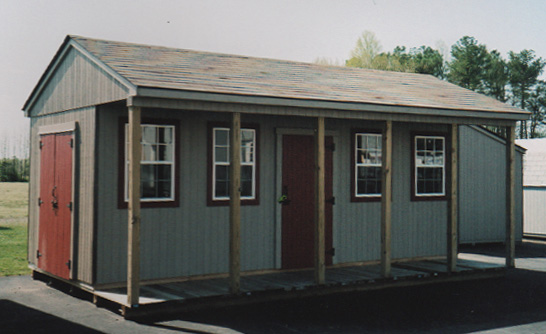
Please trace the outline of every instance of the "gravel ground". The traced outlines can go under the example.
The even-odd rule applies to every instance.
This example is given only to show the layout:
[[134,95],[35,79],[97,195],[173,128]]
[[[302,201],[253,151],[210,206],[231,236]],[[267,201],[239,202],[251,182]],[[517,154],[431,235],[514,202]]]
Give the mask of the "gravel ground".
[[[25,276],[0,278],[0,333],[159,333],[468,333],[472,332],[495,333],[546,333],[546,242],[527,241],[517,247],[516,269],[509,271],[505,278],[439,284],[327,296],[181,314],[180,319],[152,324],[140,324],[125,320],[112,312],[98,308],[88,301],[76,298]],[[464,248],[461,250],[503,257],[504,248],[500,244]]]

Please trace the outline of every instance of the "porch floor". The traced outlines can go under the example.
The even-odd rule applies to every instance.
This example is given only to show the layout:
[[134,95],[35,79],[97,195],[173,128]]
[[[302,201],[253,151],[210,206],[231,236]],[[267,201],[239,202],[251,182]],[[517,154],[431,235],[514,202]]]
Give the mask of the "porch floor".
[[181,309],[191,310],[193,305],[225,305],[251,301],[272,300],[290,296],[305,296],[339,292],[345,292],[378,289],[386,287],[425,284],[433,282],[460,280],[499,276],[504,274],[504,258],[465,253],[458,253],[457,272],[447,273],[446,259],[413,261],[392,263],[392,278],[382,278],[380,265],[360,265],[326,268],[326,284],[318,286],[314,283],[313,270],[286,271],[263,274],[245,275],[241,276],[241,293],[237,295],[229,294],[229,278],[214,278],[163,284],[145,285],[140,288],[140,304],[138,308],[130,308],[127,302],[126,288],[118,288],[93,291],[97,301],[103,299],[120,305],[125,316],[130,312],[140,311],[145,314],[161,313],[160,309],[166,308],[172,312],[174,303]]

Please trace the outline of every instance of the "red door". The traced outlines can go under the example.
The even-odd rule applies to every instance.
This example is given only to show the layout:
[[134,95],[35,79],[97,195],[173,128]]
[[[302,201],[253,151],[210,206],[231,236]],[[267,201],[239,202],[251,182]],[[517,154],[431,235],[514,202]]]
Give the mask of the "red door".
[[[283,194],[287,196],[282,205],[282,269],[308,268],[314,266],[314,221],[315,199],[315,163],[314,140],[313,136],[291,135],[284,135],[282,143],[283,147],[282,166],[282,180]],[[332,149],[326,149],[325,160],[326,165],[325,172],[325,191],[326,195],[325,224],[325,233],[326,265],[331,264],[333,252],[332,245],[332,207],[333,203],[332,174]],[[332,147],[333,141],[332,137],[326,137],[326,147]]]
[[72,133],[47,134],[41,137],[40,194],[39,234],[38,255],[38,268],[65,279],[70,279],[71,255],[71,223],[72,201],[72,162],[73,154],[72,150],[73,142]]

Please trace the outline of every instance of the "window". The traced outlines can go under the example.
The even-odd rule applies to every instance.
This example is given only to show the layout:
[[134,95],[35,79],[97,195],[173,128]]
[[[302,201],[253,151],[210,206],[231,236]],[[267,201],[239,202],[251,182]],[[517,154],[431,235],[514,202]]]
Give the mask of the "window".
[[[143,207],[178,206],[178,196],[176,187],[177,165],[176,128],[176,124],[150,124],[146,123],[141,125],[142,136],[141,143],[141,199]],[[125,118],[122,122],[124,132],[123,159],[123,196],[120,205],[122,208],[127,206],[128,199],[129,151],[129,134],[127,121]]]
[[[209,192],[209,204],[214,205],[222,202],[227,204],[230,198],[229,194],[230,144],[230,129],[227,127],[212,127],[212,134],[211,170]],[[252,204],[258,204],[251,201],[257,201],[257,184],[256,180],[257,176],[257,130],[254,128],[241,128],[241,199],[243,203]]]
[[356,132],[354,135],[354,161],[353,200],[364,199],[379,198],[381,195],[382,169],[382,136],[378,133],[360,133]]
[[418,135],[414,137],[414,164],[415,168],[414,173],[414,193],[416,197],[441,197],[445,196],[445,136],[420,136]]

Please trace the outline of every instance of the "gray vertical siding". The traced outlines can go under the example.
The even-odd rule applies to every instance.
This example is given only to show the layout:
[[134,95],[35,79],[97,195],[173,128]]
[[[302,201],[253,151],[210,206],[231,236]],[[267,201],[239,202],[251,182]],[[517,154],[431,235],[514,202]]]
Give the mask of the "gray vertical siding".
[[[460,163],[459,174],[459,223],[460,243],[504,242],[505,238],[506,208],[506,161],[505,144],[497,139],[468,126],[461,126],[459,140],[460,147],[459,154]],[[522,178],[522,152],[516,151],[516,240],[522,240],[522,207],[523,203]]]
[[75,194],[77,201],[75,212],[77,218],[75,222],[77,241],[77,247],[74,260],[77,270],[77,279],[87,283],[92,283],[93,225],[94,213],[93,206],[94,202],[93,195],[94,180],[95,124],[95,108],[84,108],[64,113],[31,118],[31,130],[30,153],[31,165],[30,170],[29,201],[29,240],[28,251],[30,263],[36,264],[36,252],[38,245],[39,223],[39,212],[38,199],[40,191],[40,151],[39,147],[40,137],[38,133],[40,126],[58,124],[72,121],[76,121],[78,125],[76,147],[80,159],[76,163],[77,189]]
[[[141,250],[142,264],[141,274],[143,280],[228,272],[228,207],[210,207],[206,205],[207,151],[207,121],[229,121],[229,115],[220,113],[176,111],[144,110],[143,117],[158,119],[180,119],[180,132],[181,174],[180,183],[181,199],[179,208],[147,208],[142,210]],[[316,120],[310,118],[260,116],[243,114],[243,123],[254,123],[260,126],[260,206],[242,206],[242,248],[241,261],[243,270],[256,270],[280,268],[280,227],[277,183],[278,163],[275,159],[281,147],[277,147],[277,129],[291,129],[312,130]],[[438,131],[438,126],[400,123],[395,125],[393,216],[393,254],[395,258],[445,255],[446,201],[411,202],[411,158],[410,149],[411,133],[415,131]],[[334,207],[333,228],[336,264],[360,261],[378,260],[380,256],[380,203],[350,203],[350,186],[351,128],[381,128],[380,122],[355,122],[327,119],[327,131],[334,134],[337,149],[334,153],[334,175],[336,203]],[[97,240],[97,283],[121,282],[126,279],[127,210],[117,208],[118,138],[118,120],[127,114],[123,107],[105,106],[99,109],[98,149]]]
[[114,101],[125,99],[128,93],[127,88],[123,86],[95,64],[71,47],[67,52],[63,60],[52,76],[49,80],[44,89],[33,106],[29,111],[30,116],[42,115]]
[[[207,113],[144,111],[143,117],[174,119],[180,120],[180,154],[180,208],[146,208],[142,210],[141,245],[142,279],[148,279],[228,272],[229,229],[228,207],[207,207],[206,202],[207,158],[207,121],[229,121],[228,115]],[[127,210],[117,208],[118,138],[118,118],[125,116],[126,112],[103,107],[99,116],[99,148],[100,154],[98,164],[99,186],[98,221],[97,278],[99,283],[123,281],[126,277]],[[274,174],[275,165],[268,157],[274,154],[275,144],[273,127],[260,123],[260,206],[242,206],[242,239],[241,262],[243,271],[274,268],[274,236],[275,226],[273,220],[275,207]],[[243,115],[243,122],[256,123],[256,117]]]
[[546,235],[546,187],[524,187],[524,195],[525,199],[524,204],[524,234],[531,234]]

